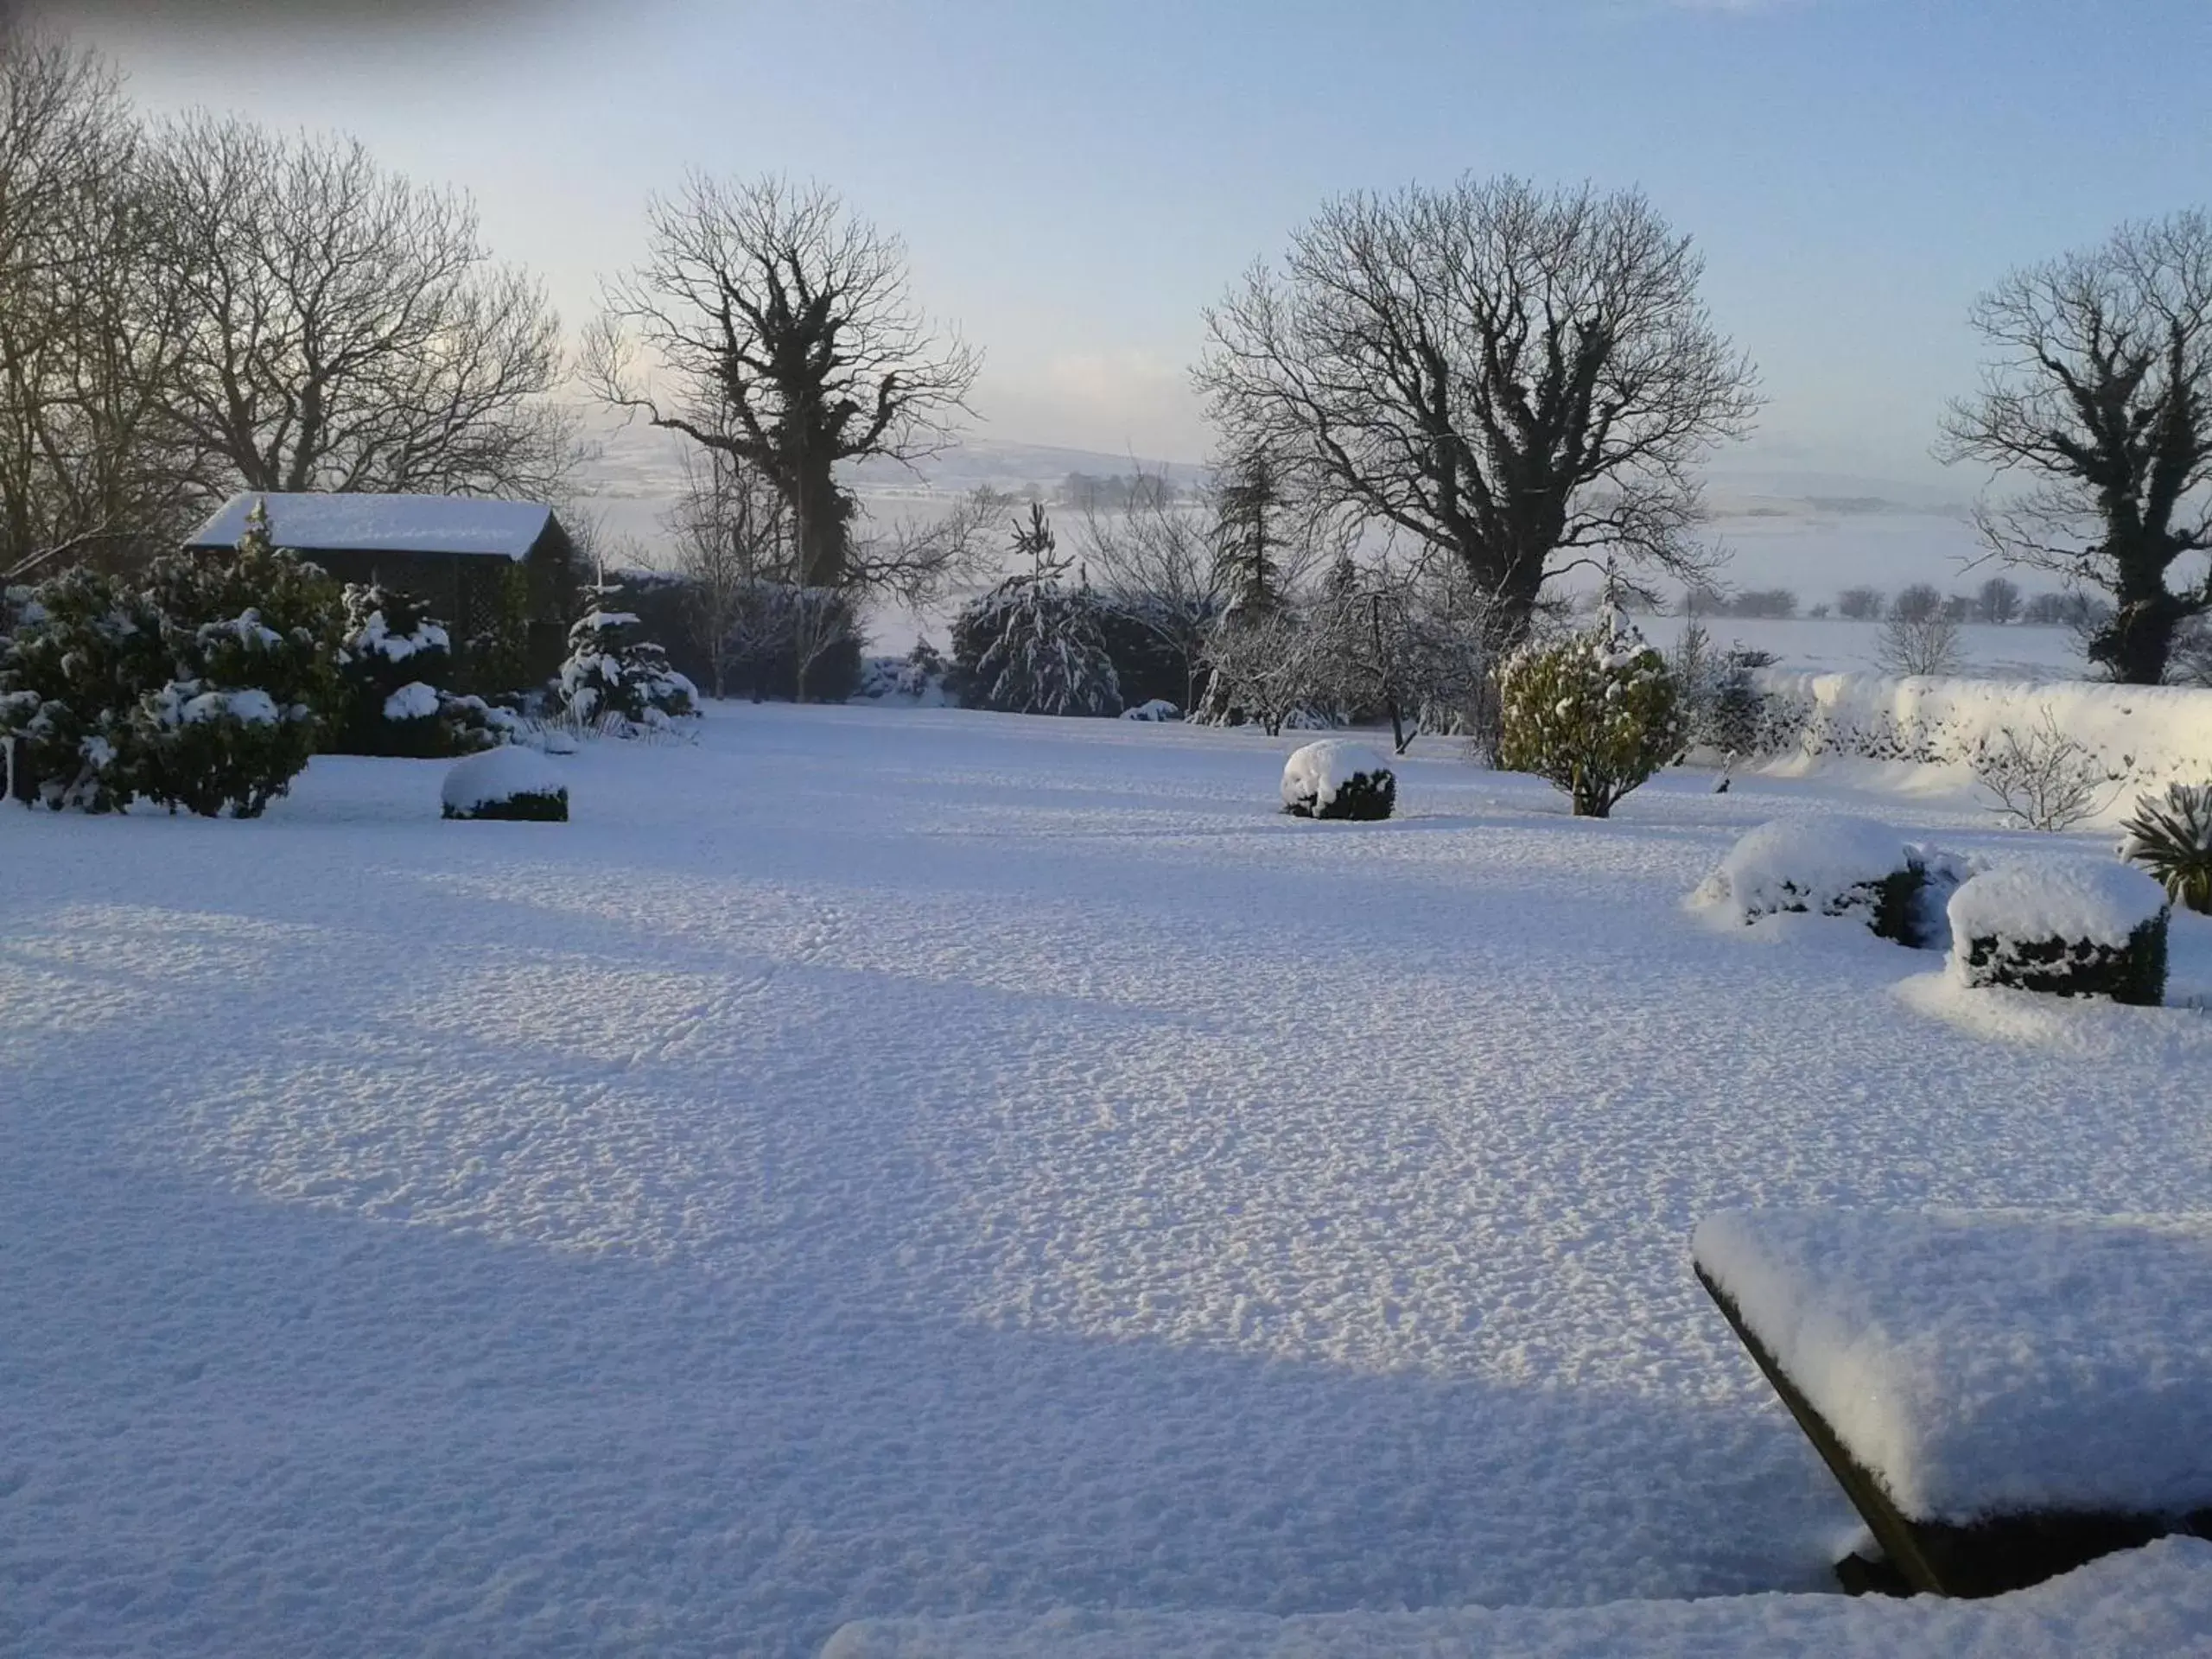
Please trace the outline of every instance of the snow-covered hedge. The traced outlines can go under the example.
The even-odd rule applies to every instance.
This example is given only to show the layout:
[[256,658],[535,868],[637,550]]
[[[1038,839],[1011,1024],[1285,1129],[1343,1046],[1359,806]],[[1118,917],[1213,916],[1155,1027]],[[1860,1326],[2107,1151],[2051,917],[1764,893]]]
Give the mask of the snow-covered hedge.
[[2164,998],[2170,908],[2164,890],[2150,876],[2125,864],[2094,859],[2065,859],[2012,865],[1977,874],[1961,885],[1948,903],[1953,972],[1969,986],[1995,985],[2064,995],[2102,995],[2121,1002],[2157,1006]]
[[2212,1505],[2212,1223],[2201,1217],[2161,1220],[1807,1211],[1716,1213],[1697,1226],[1692,1254],[1786,1376],[1907,1517],[1963,1523],[1996,1514],[2050,1511],[2177,1514]]
[[1285,810],[1293,815],[1316,818],[1374,821],[1389,818],[1395,803],[1395,772],[1375,750],[1347,740],[1325,740],[1302,747],[1289,756],[1281,779],[1281,793]]
[[1178,705],[1166,699],[1154,698],[1122,711],[1122,719],[1142,722],[1170,722],[1181,721],[1184,714]]
[[1691,897],[1692,905],[1748,924],[1770,913],[1809,912],[1860,919],[1876,934],[1916,948],[1942,943],[1946,901],[1972,872],[1967,862],[1932,847],[1906,842],[1900,831],[1865,818],[1834,816],[1770,822],[1743,836]]
[[2078,683],[2041,683],[1947,677],[1892,678],[1867,674],[1821,674],[1763,669],[1752,675],[1761,699],[1750,752],[1764,760],[1838,758],[1971,767],[1977,754],[2010,733],[2027,734],[2047,714],[2105,775],[2138,788],[2212,779],[2212,690]]
[[538,749],[524,746],[508,746],[463,759],[449,768],[442,787],[442,815],[445,818],[565,822],[569,816],[569,796],[563,772]]

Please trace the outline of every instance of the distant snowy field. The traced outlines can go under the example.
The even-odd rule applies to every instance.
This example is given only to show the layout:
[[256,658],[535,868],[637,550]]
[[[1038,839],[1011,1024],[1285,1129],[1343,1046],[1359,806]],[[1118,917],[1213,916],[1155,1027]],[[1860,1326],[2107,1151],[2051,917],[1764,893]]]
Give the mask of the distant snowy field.
[[[0,817],[0,1653],[812,1653],[847,1619],[988,1611],[1377,1611],[1817,1589],[1854,1529],[1842,1498],[1689,1274],[1688,1240],[1703,1214],[1764,1204],[2189,1210],[2212,1191],[2212,1020],[2195,1010],[2038,1004],[1948,989],[1925,958],[1814,918],[1721,931],[1680,905],[1738,832],[1784,810],[1872,811],[1966,851],[2042,850],[1958,798],[1880,802],[1811,784],[1673,774],[1590,823],[1533,780],[1489,774],[1426,742],[1402,772],[1401,819],[1376,826],[1288,820],[1275,809],[1286,737],[957,713],[715,706],[699,748],[592,746],[572,760],[569,825],[440,823],[438,764],[321,759],[264,823]],[[2212,925],[2177,918],[2179,985],[2212,988]]]

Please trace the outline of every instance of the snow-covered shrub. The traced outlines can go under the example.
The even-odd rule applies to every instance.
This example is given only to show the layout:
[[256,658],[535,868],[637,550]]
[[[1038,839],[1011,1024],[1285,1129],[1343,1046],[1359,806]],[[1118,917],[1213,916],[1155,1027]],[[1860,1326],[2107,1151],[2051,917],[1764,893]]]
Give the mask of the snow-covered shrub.
[[698,714],[697,693],[690,680],[670,666],[662,647],[640,637],[639,619],[634,613],[593,607],[574,624],[569,633],[570,653],[559,670],[558,690],[563,710],[582,722],[613,716],[632,729],[666,728]]
[[172,555],[150,565],[146,581],[172,661],[170,683],[142,700],[133,717],[138,793],[206,816],[257,817],[304,769],[340,701],[336,664],[345,623],[340,592],[318,568],[269,545],[265,515],[257,507],[234,553]]
[[1977,783],[2007,820],[2027,828],[2054,833],[2068,829],[2095,815],[2105,803],[2107,786],[2117,781],[2094,757],[2088,747],[2062,730],[2053,709],[2044,707],[2037,723],[2024,734],[2012,725],[1976,741],[1971,763]]
[[1725,652],[1713,650],[1707,632],[1693,620],[1686,626],[1669,663],[1680,696],[1685,744],[1724,758],[1750,753],[1758,743],[1763,698],[1754,677],[1757,671],[1773,664],[1772,653],[1733,645]]
[[258,817],[274,798],[282,795],[313,753],[313,718],[299,703],[282,707],[259,688],[226,690],[198,678],[171,682],[143,701],[135,718],[133,782],[136,792],[202,816]]
[[883,702],[892,700],[912,702],[918,706],[948,707],[950,699],[945,685],[949,668],[941,654],[925,639],[905,657],[874,657],[863,660],[860,684],[849,701]]
[[0,722],[22,739],[26,792],[54,806],[118,810],[141,797],[206,815],[257,816],[305,766],[337,698],[335,663],[343,623],[337,592],[318,569],[269,546],[265,515],[256,509],[235,551],[173,555],[151,563],[139,583],[125,586],[87,571],[71,572],[37,589],[0,657]]
[[1006,712],[1066,715],[1112,716],[1122,708],[1119,678],[1103,639],[1102,601],[1088,586],[1065,587],[1056,576],[1024,574],[1009,577],[963,607],[952,626],[955,680],[967,705]]
[[1183,717],[1181,709],[1173,702],[1161,698],[1155,698],[1123,710],[1121,718],[1129,721],[1146,722],[1165,722],[1179,721]]
[[2212,785],[2170,785],[2162,797],[2143,796],[2122,826],[2126,834],[2121,855],[2159,881],[2174,902],[2197,912],[2212,913]]
[[121,810],[137,791],[130,764],[130,717],[142,699],[168,683],[172,662],[162,636],[162,619],[146,594],[87,569],[62,574],[18,598],[11,607],[10,632],[0,643],[0,732],[16,739],[15,788],[20,799],[96,811]]
[[1607,607],[1592,627],[1550,644],[1525,646],[1506,663],[1501,682],[1503,726],[1499,762],[1505,769],[1535,773],[1570,796],[1574,815],[1605,817],[1617,802],[1681,754],[1684,742],[1680,700],[1674,677],[1660,652],[1648,645],[1618,607]]
[[1281,778],[1281,793],[1285,810],[1295,816],[1325,819],[1376,821],[1389,818],[1395,804],[1395,779],[1389,765],[1376,751],[1362,744],[1344,740],[1325,740],[1302,747],[1289,756]]
[[1205,695],[1191,717],[1194,723],[1233,726],[1255,722],[1270,737],[1285,729],[1326,729],[1332,722],[1323,711],[1329,692],[1325,666],[1317,650],[1317,636],[1301,614],[1280,606],[1259,613],[1233,611],[1224,617],[1208,640],[1202,656],[1207,676]]
[[1974,871],[1968,862],[1931,847],[1907,842],[1897,830],[1873,820],[1838,816],[1772,821],[1744,835],[1691,897],[1691,904],[1749,924],[1767,914],[1808,912],[1859,919],[1874,933],[1914,949],[1943,943],[1945,908],[1951,895]]
[[449,635],[444,626],[425,614],[420,601],[404,591],[376,585],[348,585],[344,591],[346,630],[340,660],[344,712],[325,748],[354,754],[440,758],[474,753],[500,742],[501,732],[481,698],[455,696],[445,689],[453,669]]
[[448,819],[489,819],[565,823],[569,817],[569,795],[563,774],[542,752],[525,745],[510,745],[465,758],[449,768],[442,788],[442,816]]
[[2127,865],[2099,860],[2076,859],[2011,866],[1978,874],[1962,884],[1948,902],[1952,971],[1970,986],[2000,986],[2063,995],[2104,995],[2120,1002],[2156,1006],[2162,1002],[2166,978],[2169,906],[2164,890],[2147,874]]

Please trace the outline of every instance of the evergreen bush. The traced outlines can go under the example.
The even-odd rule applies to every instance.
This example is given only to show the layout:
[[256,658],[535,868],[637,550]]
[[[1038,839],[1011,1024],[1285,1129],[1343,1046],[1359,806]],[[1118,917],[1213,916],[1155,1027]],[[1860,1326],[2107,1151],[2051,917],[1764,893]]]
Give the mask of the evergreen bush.
[[1287,760],[1280,788],[1285,810],[1294,816],[1331,820],[1375,821],[1388,820],[1395,807],[1395,772],[1377,753],[1363,745],[1345,740],[1325,740],[1298,748]]
[[[666,730],[698,714],[697,693],[690,680],[670,666],[661,646],[640,637],[639,620],[634,613],[601,608],[595,603],[569,630],[569,654],[558,673],[558,693],[565,713],[586,724],[622,723],[614,729]],[[594,590],[594,601],[608,597],[611,589]]]
[[1526,646],[1509,659],[1502,674],[1500,766],[1543,777],[1570,797],[1575,816],[1606,817],[1618,801],[1681,754],[1684,739],[1679,690],[1663,657],[1643,640],[1618,607],[1607,606],[1592,627],[1549,644]]
[[2171,907],[2158,882],[2130,865],[2095,860],[2069,859],[2000,868],[1974,876],[1955,892],[1948,906],[1953,971],[1968,986],[1998,986],[2063,996],[2104,995],[2120,1002],[2156,1006],[2164,1001]]
[[1106,643],[1107,607],[1086,582],[1067,588],[1059,579],[1066,565],[1054,557],[1052,533],[1042,509],[1033,503],[1029,524],[1015,529],[1014,550],[1032,560],[1032,569],[1008,577],[964,607],[952,625],[953,686],[966,705],[1014,713],[1113,716],[1124,706],[1118,673]]
[[161,689],[172,676],[160,617],[146,593],[80,568],[52,578],[15,602],[10,632],[0,644],[0,731],[16,739],[15,793],[24,801],[98,812],[122,810],[136,791],[130,720],[142,698]]
[[257,505],[235,550],[210,554],[178,553],[154,561],[134,587],[85,570],[68,572],[35,591],[0,656],[0,724],[22,740],[25,798],[95,811],[121,810],[138,797],[208,816],[257,817],[305,766],[339,698],[335,667],[343,621],[337,591],[318,569],[270,545],[265,513]]
[[448,820],[493,820],[536,822],[566,822],[569,817],[569,795],[563,776],[541,752],[526,747],[511,746],[462,759],[448,771],[442,788],[442,816]]
[[332,752],[363,755],[444,758],[479,752],[502,741],[499,720],[480,698],[458,696],[447,689],[454,668],[448,632],[442,624],[426,614],[419,601],[404,591],[379,585],[349,585],[344,591],[346,632],[340,655],[341,714],[324,747]]

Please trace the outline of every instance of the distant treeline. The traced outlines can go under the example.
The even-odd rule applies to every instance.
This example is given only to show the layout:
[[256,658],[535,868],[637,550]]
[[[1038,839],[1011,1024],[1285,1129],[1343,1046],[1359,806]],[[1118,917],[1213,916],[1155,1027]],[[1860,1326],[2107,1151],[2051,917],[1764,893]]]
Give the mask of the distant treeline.
[[1718,618],[1789,620],[1802,615],[1817,620],[1834,615],[1856,621],[1919,620],[1940,614],[1958,622],[2079,627],[2094,626],[2111,614],[2106,602],[2085,594],[2053,590],[2024,596],[2018,585],[2003,577],[1991,577],[1969,594],[1947,594],[1931,583],[1911,583],[1892,594],[1873,586],[1854,586],[1839,592],[1832,604],[1824,601],[1802,608],[1796,591],[1783,588],[1726,592],[1707,586],[1686,588],[1676,607],[1681,614]]

